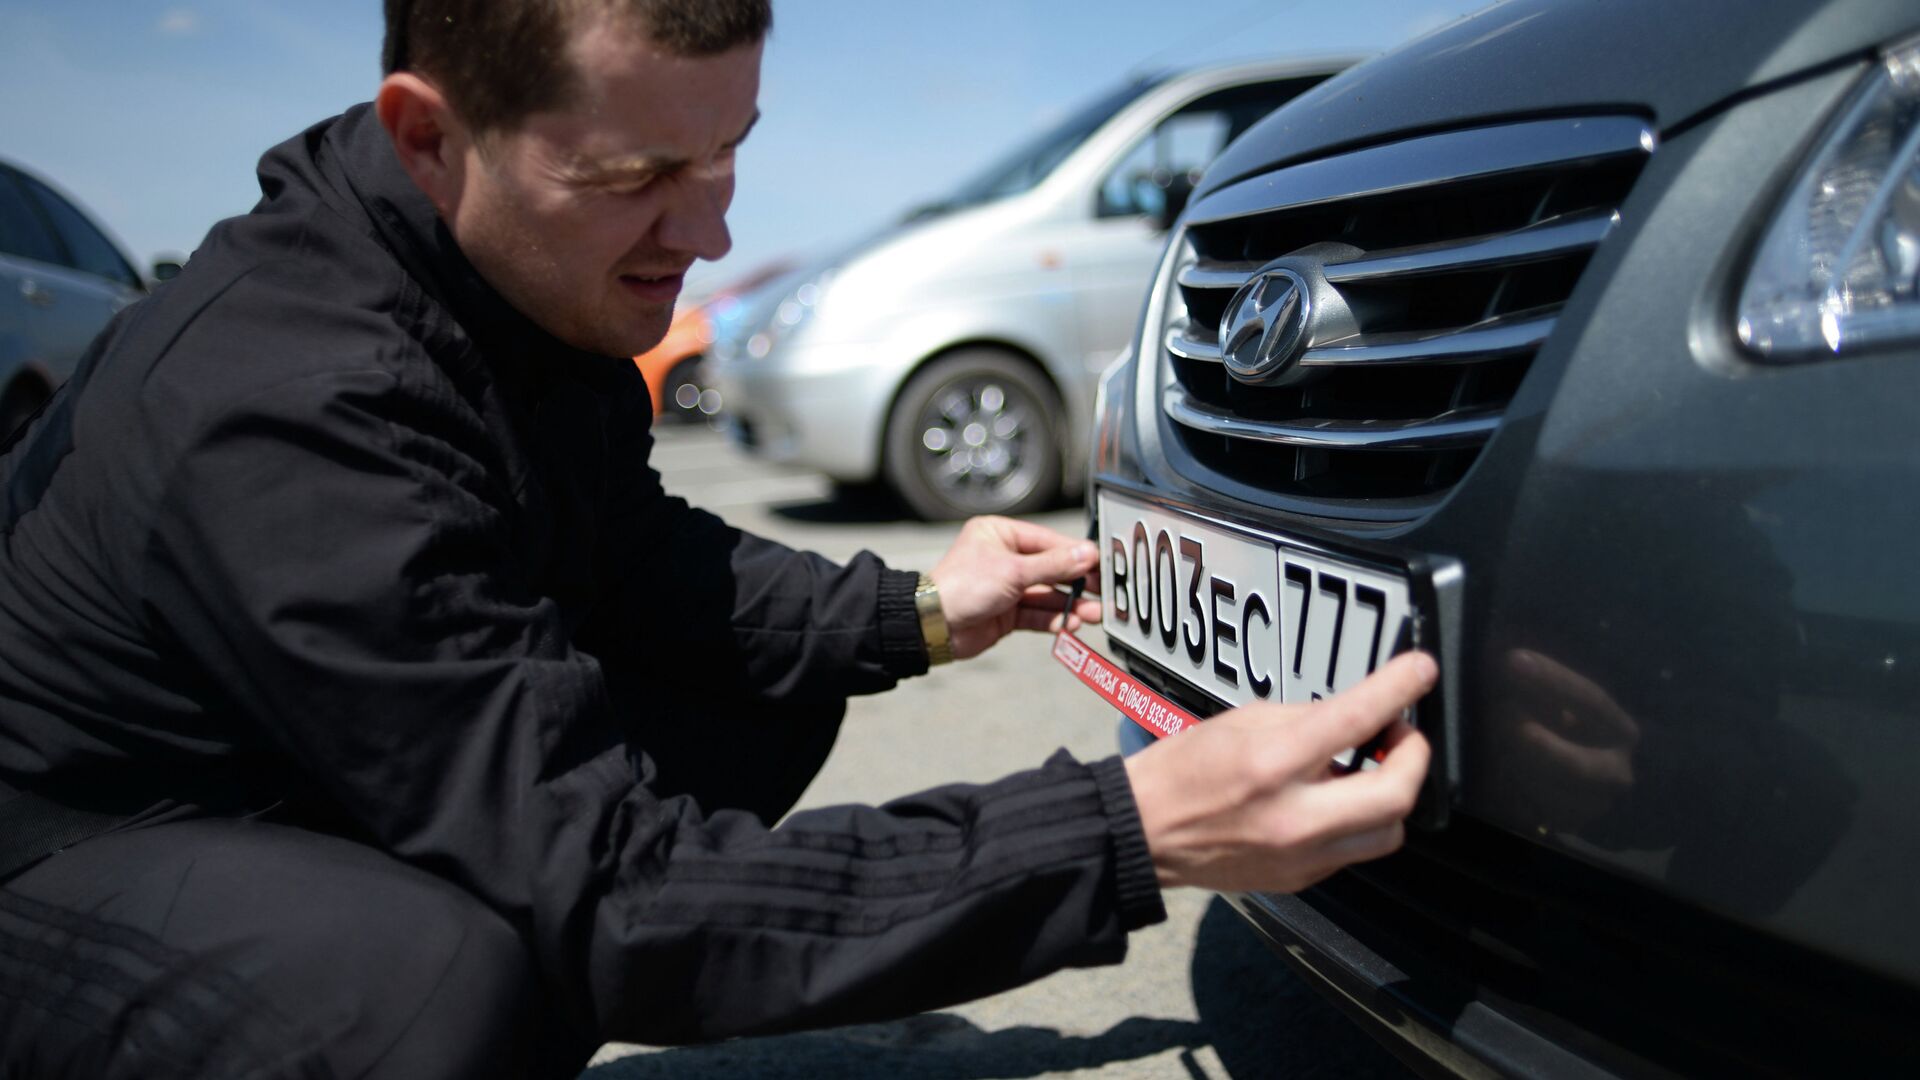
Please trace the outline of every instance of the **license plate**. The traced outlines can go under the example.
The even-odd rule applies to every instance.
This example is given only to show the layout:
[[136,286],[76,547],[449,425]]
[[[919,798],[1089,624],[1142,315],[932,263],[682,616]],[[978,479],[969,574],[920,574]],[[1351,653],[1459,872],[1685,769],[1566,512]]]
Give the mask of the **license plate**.
[[1414,613],[1406,576],[1316,551],[1284,537],[1212,521],[1103,490],[1097,495],[1106,634],[1227,706],[1267,700],[1291,703],[1318,700],[1352,686],[1411,643]]

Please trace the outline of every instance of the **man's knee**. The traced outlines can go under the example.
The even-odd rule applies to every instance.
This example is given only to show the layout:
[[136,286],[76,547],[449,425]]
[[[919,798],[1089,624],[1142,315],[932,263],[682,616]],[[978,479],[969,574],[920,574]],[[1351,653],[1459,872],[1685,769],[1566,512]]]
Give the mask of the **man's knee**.
[[36,1017],[56,1025],[36,1047],[12,1035],[0,1060],[17,1061],[23,1048],[44,1054],[66,1047],[94,1062],[104,1048],[128,1075],[200,1075],[257,1071],[296,1075],[453,1076],[524,1069],[539,1019],[534,971],[524,943],[505,920],[450,884],[361,846],[280,826],[208,820],[101,836],[41,864],[10,883],[0,913],[0,976],[39,994],[0,1002],[9,1030],[29,1032]]

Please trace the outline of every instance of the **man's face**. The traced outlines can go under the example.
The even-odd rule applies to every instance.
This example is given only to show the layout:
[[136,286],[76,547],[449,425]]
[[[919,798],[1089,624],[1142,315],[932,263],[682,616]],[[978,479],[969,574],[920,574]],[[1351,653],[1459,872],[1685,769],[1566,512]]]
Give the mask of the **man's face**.
[[760,44],[701,59],[666,54],[640,33],[610,18],[587,18],[574,32],[570,53],[578,74],[578,95],[563,109],[533,114],[516,127],[491,133],[462,150],[464,168],[456,196],[440,206],[461,249],[507,301],[550,333],[575,347],[607,355],[636,355],[659,343],[669,325],[685,273],[696,259],[718,260],[731,246],[724,218],[734,190],[734,151],[757,118]]

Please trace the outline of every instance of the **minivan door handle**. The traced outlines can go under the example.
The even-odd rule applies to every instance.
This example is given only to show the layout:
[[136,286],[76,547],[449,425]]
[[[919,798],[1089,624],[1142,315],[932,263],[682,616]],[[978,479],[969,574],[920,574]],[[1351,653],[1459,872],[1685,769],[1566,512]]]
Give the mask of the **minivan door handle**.
[[55,303],[55,294],[32,279],[23,279],[20,284],[20,293],[29,303],[42,308],[50,308]]

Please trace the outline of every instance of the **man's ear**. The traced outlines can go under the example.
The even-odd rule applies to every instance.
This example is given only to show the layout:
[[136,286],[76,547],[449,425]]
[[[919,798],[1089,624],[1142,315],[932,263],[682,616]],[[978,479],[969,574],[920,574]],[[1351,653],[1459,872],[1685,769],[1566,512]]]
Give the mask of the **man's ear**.
[[374,100],[375,113],[388,134],[403,168],[443,215],[450,219],[457,208],[464,181],[469,134],[438,88],[413,72],[401,71],[385,77]]

